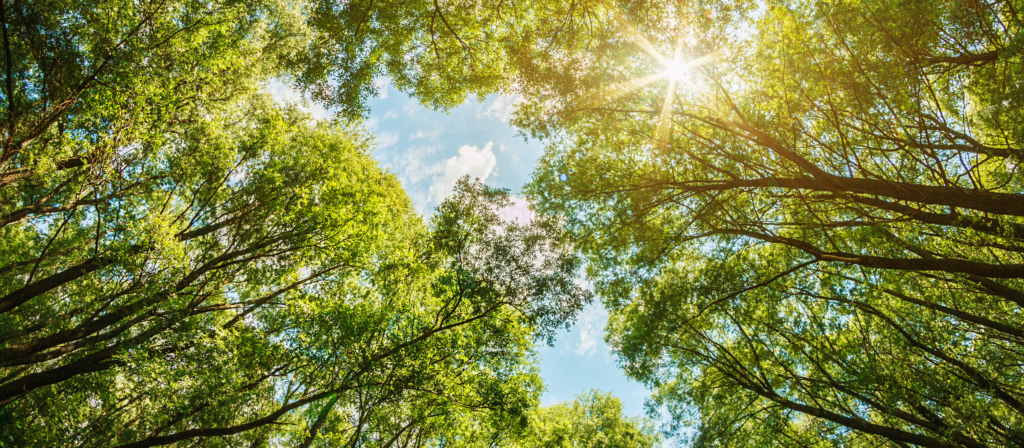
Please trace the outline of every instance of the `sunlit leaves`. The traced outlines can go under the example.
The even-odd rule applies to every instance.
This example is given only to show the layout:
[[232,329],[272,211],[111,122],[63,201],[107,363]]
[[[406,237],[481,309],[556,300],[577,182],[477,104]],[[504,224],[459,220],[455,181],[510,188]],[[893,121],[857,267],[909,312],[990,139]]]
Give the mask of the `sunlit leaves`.
[[[657,389],[653,402],[671,412],[674,428],[701,446],[916,444],[921,446],[1015,444],[1021,438],[1019,353],[1022,264],[1017,206],[998,208],[994,201],[1022,202],[1017,149],[1013,75],[1020,64],[1013,42],[1020,22],[1014,3],[768,2],[750,10],[715,2],[637,15],[634,30],[667,54],[664,29],[642,24],[661,20],[680,23],[687,51],[716,55],[696,71],[704,91],[667,100],[668,84],[651,83],[598,105],[573,101],[651,74],[648,67],[610,53],[598,54],[578,84],[552,75],[530,81],[516,122],[539,135],[555,136],[528,187],[540,210],[565,220],[611,313],[609,338],[627,372]],[[657,118],[665,104],[671,104],[671,127]],[[550,85],[562,89],[559,103],[549,101]],[[558,65],[557,58],[537,62]]]

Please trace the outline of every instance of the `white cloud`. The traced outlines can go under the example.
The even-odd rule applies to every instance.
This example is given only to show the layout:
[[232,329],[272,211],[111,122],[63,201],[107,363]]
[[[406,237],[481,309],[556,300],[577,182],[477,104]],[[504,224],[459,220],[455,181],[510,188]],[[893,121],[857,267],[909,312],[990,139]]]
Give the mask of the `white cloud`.
[[[437,146],[417,145],[411,146],[401,145],[400,148],[393,146],[389,149],[384,148],[373,155],[380,161],[382,167],[396,173],[407,193],[415,205],[416,209],[422,213],[428,213],[430,200],[427,188],[420,186],[420,182],[432,180],[434,176],[443,172],[444,166],[444,161],[434,161],[434,155],[438,150]],[[382,137],[378,136],[378,141]]]
[[267,83],[267,87],[273,98],[280,103],[293,103],[301,101],[302,97],[300,93],[286,85],[278,79],[272,79]]
[[403,111],[406,115],[411,116],[416,114],[422,107],[419,103],[414,100],[409,100],[403,107]]
[[375,117],[369,117],[363,124],[366,129],[372,131],[376,129],[379,123],[379,120]]
[[378,97],[382,99],[388,99],[388,92],[387,87],[389,82],[388,78],[383,77],[373,78],[373,83],[378,92]]
[[535,215],[533,211],[529,209],[529,202],[525,199],[512,196],[511,198],[512,204],[498,211],[499,217],[506,221],[516,221],[523,224],[528,223],[534,219]]
[[598,352],[599,344],[603,350],[605,346],[600,339],[608,316],[607,312],[603,307],[598,304],[590,304],[582,312],[579,320],[576,324],[580,335],[580,339],[576,346],[575,354],[583,356],[589,356]]
[[278,79],[272,79],[267,83],[266,87],[275,101],[282,105],[289,104],[293,104],[306,111],[314,118],[320,120],[327,119],[332,114],[320,105],[307,100],[302,94],[290,86]]
[[376,134],[377,147],[380,149],[386,148],[395,144],[399,141],[399,136],[396,134],[384,132]]
[[443,171],[443,167],[442,163],[430,163],[426,160],[436,151],[436,147],[421,146],[404,149],[401,155],[396,155],[401,161],[403,177],[408,185],[417,183],[431,176],[437,175]]
[[494,117],[504,122],[509,121],[514,111],[517,104],[523,101],[521,97],[517,95],[513,97],[507,97],[499,95],[492,100],[488,108],[479,115]]
[[420,188],[412,188],[412,185],[439,173],[443,170],[442,162],[431,162],[431,155],[436,152],[437,148],[428,146],[413,146],[409,147],[403,146],[401,150],[379,151],[375,155],[384,167],[398,174],[410,195]]
[[237,185],[243,182],[247,179],[247,172],[245,167],[241,167],[236,171],[232,172],[228,179],[229,184],[233,185]]
[[479,178],[484,182],[492,173],[496,165],[496,158],[492,150],[493,142],[488,142],[483,149],[473,146],[465,145],[459,148],[458,155],[445,161],[442,174],[435,176],[429,190],[430,199],[439,203],[451,193],[458,179],[467,174],[475,178]]
[[574,284],[584,289],[591,290],[593,289],[593,284],[590,280],[582,276],[578,276],[573,279]]
[[393,110],[388,110],[383,117],[383,120],[387,120],[391,119],[398,118],[398,114],[395,110],[391,109]]
[[426,133],[421,130],[417,130],[414,134],[410,134],[409,139],[409,141],[428,137],[432,137],[436,135],[436,133]]

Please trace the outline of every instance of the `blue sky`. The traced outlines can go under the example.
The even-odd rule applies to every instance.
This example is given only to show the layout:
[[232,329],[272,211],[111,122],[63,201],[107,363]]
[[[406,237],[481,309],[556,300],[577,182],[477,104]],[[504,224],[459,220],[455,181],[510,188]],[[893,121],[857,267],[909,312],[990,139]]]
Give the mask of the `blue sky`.
[[[426,215],[449,194],[457,179],[466,174],[480,178],[488,185],[509,188],[517,198],[521,186],[528,181],[535,162],[543,152],[543,143],[535,140],[527,141],[507,124],[515,99],[494,95],[481,102],[471,99],[448,113],[431,111],[382,81],[378,84],[380,95],[370,101],[371,113],[365,126],[376,135],[378,146],[375,157],[382,165],[398,176],[419,212]],[[560,333],[554,347],[542,346],[538,351],[542,357],[541,370],[547,390],[542,399],[544,405],[571,399],[576,395],[593,388],[613,393],[623,401],[625,414],[640,415],[648,392],[643,386],[627,379],[619,368],[603,339],[607,313],[598,302],[585,307],[572,329]],[[272,82],[268,87],[278,100],[297,102],[302,99],[281,83]],[[328,113],[315,105],[308,107],[315,116],[326,117]]]

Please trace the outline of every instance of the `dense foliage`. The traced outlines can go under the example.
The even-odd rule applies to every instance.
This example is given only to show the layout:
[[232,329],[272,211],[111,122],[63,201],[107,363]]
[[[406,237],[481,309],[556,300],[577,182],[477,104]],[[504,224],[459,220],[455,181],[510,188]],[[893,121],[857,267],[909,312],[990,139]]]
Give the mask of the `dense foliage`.
[[646,419],[622,416],[622,402],[609,394],[593,391],[579,395],[573,402],[560,403],[538,409],[531,417],[530,424],[524,433],[504,444],[511,447],[576,448],[635,448],[660,446],[660,436],[655,433],[653,423]]
[[1021,3],[1013,1],[780,1],[754,2],[623,3],[622,8],[592,6],[587,12],[609,24],[591,33],[589,50],[576,58],[554,56],[535,60],[538,71],[518,78],[524,100],[515,121],[530,132],[553,139],[530,187],[538,206],[550,215],[564,217],[612,315],[608,337],[628,374],[655,389],[654,405],[667,409],[678,432],[696,446],[1024,446],[1024,281],[1024,180],[1022,176]]
[[[295,445],[414,446],[650,446],[658,443],[646,421],[624,418],[615,399],[598,394],[540,410],[532,346],[566,323],[590,296],[573,283],[581,255],[611,316],[608,338],[627,373],[655,390],[650,409],[665,409],[675,434],[695,446],[1024,446],[1024,181],[1020,169],[1024,139],[1020,2],[999,0],[543,1],[186,1],[0,1],[0,92],[0,443],[11,446]],[[541,216],[520,225],[497,218],[509,195],[464,179],[428,224],[414,214],[398,182],[368,157],[374,143],[356,122],[381,75],[432,107],[445,108],[494,91],[520,96],[514,124],[549,143],[528,190]],[[340,113],[336,120],[318,121],[267,98],[264,85],[282,79]]]
[[[362,114],[365,95],[339,91],[327,98],[312,89],[326,79],[348,79],[341,87],[358,93],[372,91],[372,77],[387,72],[413,85],[420,74],[370,57],[368,71],[353,68],[347,60],[308,62],[332,45],[355,45],[332,37],[327,4],[283,2],[202,2],[161,0],[150,2],[0,2],[4,67],[0,203],[0,446],[304,446],[317,445],[387,446],[432,443],[469,416],[489,428],[522,428],[541,391],[532,348],[570,320],[589,296],[573,282],[580,264],[561,242],[557,221],[510,224],[497,217],[509,194],[464,180],[428,224],[413,212],[399,182],[371,159],[372,139],[352,121],[314,121],[297,109],[276,105],[264,92],[267,81],[288,78],[350,117]],[[428,38],[440,45],[458,40],[434,34],[388,38],[413,40],[386,50],[388,57],[421,66],[404,51]],[[415,16],[422,4],[386,12]],[[331,17],[350,16],[359,5],[351,4]]]

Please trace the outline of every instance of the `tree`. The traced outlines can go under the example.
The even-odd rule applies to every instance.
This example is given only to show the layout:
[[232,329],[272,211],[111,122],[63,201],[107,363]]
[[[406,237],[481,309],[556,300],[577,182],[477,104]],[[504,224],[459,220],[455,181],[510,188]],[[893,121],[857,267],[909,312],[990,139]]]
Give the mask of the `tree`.
[[[328,444],[339,441],[366,446],[421,446],[438,442],[462,446],[461,438],[453,433],[469,415],[492,430],[516,426],[537,403],[541,386],[533,361],[533,344],[539,339],[548,341],[589,299],[589,294],[572,281],[580,267],[578,259],[559,242],[560,231],[555,222],[539,221],[523,224],[503,221],[498,212],[511,204],[508,191],[490,188],[464,177],[457,183],[455,194],[440,205],[412,268],[422,271],[422,291],[408,288],[409,268],[388,267],[387,279],[398,289],[394,298],[380,304],[380,327],[366,334],[385,339],[347,347],[326,341],[334,338],[336,322],[350,320],[328,315],[321,326],[308,329],[309,337],[326,339],[319,347],[330,346],[332,356],[351,350],[355,359],[368,358],[374,371],[380,371],[379,382],[363,390],[359,402],[349,406],[366,413],[346,416],[341,405],[335,405],[340,420],[331,431],[319,432]],[[332,416],[322,412],[318,421],[329,422]],[[348,366],[349,362],[334,362],[327,365]],[[377,410],[360,403],[369,400]]]
[[[534,405],[540,384],[530,360],[535,335],[547,333],[570,317],[588,298],[571,280],[579,266],[558,248],[553,227],[502,223],[496,211],[508,203],[508,194],[463,181],[457,196],[443,205],[429,234],[422,235],[394,178],[381,172],[348,134],[279,118],[258,131],[269,141],[246,152],[247,161],[197,178],[196,185],[212,179],[224,183],[196,192],[185,182],[167,183],[151,195],[120,206],[118,211],[143,223],[146,232],[106,217],[120,246],[64,270],[101,258],[103,265],[78,277],[57,274],[65,283],[50,289],[76,301],[54,300],[47,290],[4,314],[11,327],[5,349],[5,435],[12,446],[92,444],[144,447],[212,437],[258,443],[269,438],[294,437],[296,445],[308,446],[316,440],[350,440],[361,445],[383,444],[415,423],[414,432],[459,408],[494,411],[496,417],[521,414]],[[170,207],[167,203],[187,205],[188,198],[207,207]],[[291,436],[274,427],[282,423],[290,424]],[[161,234],[146,228],[162,222]],[[243,166],[241,180],[230,173]]]
[[592,390],[582,394],[570,403],[560,403],[538,409],[531,419],[531,423],[526,433],[507,445],[511,446],[556,448],[561,447],[628,448],[653,447],[660,446],[660,437],[654,430],[652,422],[636,417],[622,416],[622,404],[620,400],[607,393]]
[[[4,67],[0,185],[0,415],[0,442],[5,446],[134,446],[286,443],[302,446],[332,443],[391,446],[405,436],[448,424],[460,410],[472,409],[498,421],[513,421],[535,405],[540,384],[532,364],[532,344],[572,318],[588,295],[571,282],[579,263],[562,245],[555,220],[517,226],[495,219],[508,194],[463,182],[459,197],[443,206],[435,223],[424,226],[393,176],[381,170],[369,155],[373,142],[359,126],[343,119],[315,121],[294,108],[277,106],[263,90],[268,80],[285,77],[306,88],[327,77],[352,77],[344,88],[365,93],[382,62],[371,57],[369,72],[354,73],[342,62],[317,65],[313,77],[292,64],[358,32],[318,21],[317,3],[157,1],[153,2],[3,2],[0,7]],[[359,116],[364,96],[330,96],[344,115]],[[409,39],[452,39],[429,32]],[[410,68],[403,79],[414,80],[421,75]]]
[[1024,295],[1021,221],[1024,202],[1020,173],[1019,4],[1015,2],[774,2],[757,6],[728,2],[640,5],[604,9],[608,25],[588,35],[600,42],[575,66],[558,57],[537,60],[540,69],[518,81],[525,99],[515,123],[552,141],[529,190],[542,212],[565,219],[611,313],[609,338],[628,374],[656,389],[654,404],[668,407],[678,427],[696,426],[696,445],[1013,446],[1024,444],[1021,361]]
[[432,443],[436,446],[535,448],[583,447],[606,448],[651,448],[661,446],[661,436],[655,431],[653,422],[646,418],[625,416],[622,412],[622,402],[610,394],[592,390],[578,396],[572,401],[532,409],[522,422],[507,421],[501,422],[490,420],[491,414],[465,412],[450,425],[419,439],[413,439],[412,446]]

